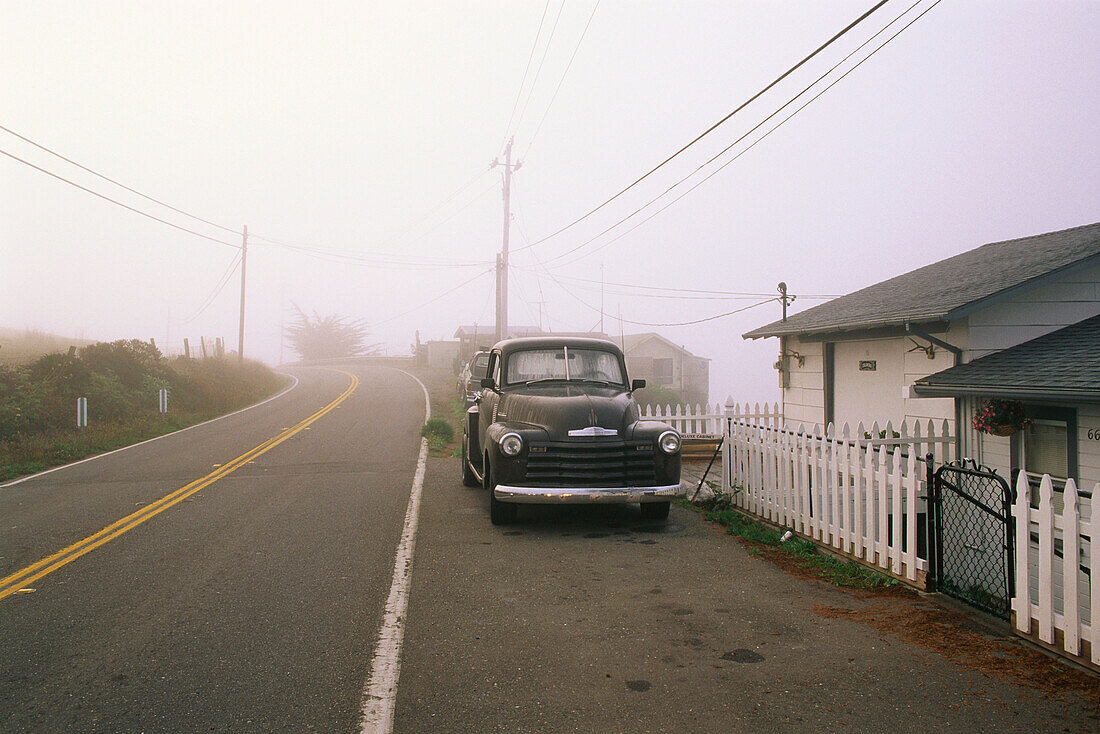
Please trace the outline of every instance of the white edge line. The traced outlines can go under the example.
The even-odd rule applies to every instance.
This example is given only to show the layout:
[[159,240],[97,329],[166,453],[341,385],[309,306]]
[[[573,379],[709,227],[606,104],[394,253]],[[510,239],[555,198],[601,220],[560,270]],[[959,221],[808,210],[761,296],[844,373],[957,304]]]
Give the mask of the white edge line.
[[[426,438],[421,438],[419,454],[401,537],[397,550],[393,578],[385,607],[382,625],[371,663],[371,674],[363,693],[361,734],[388,734],[392,733],[398,679],[400,671],[400,653],[403,639],[420,502],[426,467],[428,444]],[[413,375],[402,370],[398,370],[415,380],[422,388],[425,398],[425,423],[431,416],[429,393],[423,383]]]
[[158,440],[178,435],[187,431],[207,425],[258,407],[281,397],[297,387],[299,383],[298,378],[288,373],[278,373],[289,377],[293,380],[292,384],[277,394],[257,403],[227,414],[181,429],[133,444],[103,453],[94,455],[81,460],[46,470],[0,485],[0,489],[11,487],[23,482],[121,452]]

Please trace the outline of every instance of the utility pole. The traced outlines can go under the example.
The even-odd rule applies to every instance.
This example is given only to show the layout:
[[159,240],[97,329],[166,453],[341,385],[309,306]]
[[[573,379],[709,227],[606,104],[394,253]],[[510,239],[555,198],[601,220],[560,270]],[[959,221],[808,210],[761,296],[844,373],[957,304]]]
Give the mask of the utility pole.
[[795,296],[788,296],[787,289],[787,284],[781,281],[778,285],[778,290],[780,294],[780,301],[782,305],[782,321],[787,321],[787,309],[789,304],[795,300]]
[[238,347],[238,362],[243,363],[244,357],[243,344],[244,346],[245,323],[245,297],[246,275],[246,267],[248,232],[246,224],[243,228],[242,243],[241,273],[240,302],[239,332]]
[[[787,341],[785,336],[781,336],[779,357],[775,365],[779,372],[779,386],[781,390],[787,389],[790,384],[790,367],[789,360],[790,354],[787,349]],[[786,323],[788,305],[794,300],[795,296],[789,296],[787,290],[787,283],[781,282],[776,286],[780,295],[779,299],[782,307],[782,321]],[[785,392],[784,394],[784,410],[785,408]]]
[[496,157],[490,167],[504,166],[503,199],[504,212],[503,233],[503,243],[498,267],[497,318],[497,339],[505,338],[508,333],[508,262],[510,219],[510,191],[512,174],[522,166],[522,162],[512,163],[511,158],[513,139],[509,138],[505,152],[505,160],[502,164]]
[[502,273],[501,260],[501,253],[496,253],[495,286],[496,297],[495,310],[495,337],[494,342],[503,339],[501,324],[502,326],[501,301],[501,277]]

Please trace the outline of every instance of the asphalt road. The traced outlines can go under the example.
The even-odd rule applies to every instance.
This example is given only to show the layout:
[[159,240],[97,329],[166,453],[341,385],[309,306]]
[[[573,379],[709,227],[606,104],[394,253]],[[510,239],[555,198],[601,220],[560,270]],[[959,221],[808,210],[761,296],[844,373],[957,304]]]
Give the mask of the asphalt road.
[[[408,376],[385,368],[350,368],[362,382],[346,400],[311,425],[184,500],[33,583],[34,593],[16,593],[0,600],[0,732],[353,731],[359,719],[362,693],[393,572],[394,558],[418,454],[424,403],[421,387]],[[353,376],[337,370],[299,370],[300,384],[281,398],[225,419],[0,490],[0,576],[6,576],[80,540],[230,462],[330,404],[350,386]]]
[[[0,490],[0,577],[25,568],[243,457],[240,468],[32,583],[34,590],[0,599],[0,732],[356,731],[418,456],[424,397],[415,381],[392,369],[299,370],[300,386],[277,400],[224,420]],[[1058,731],[1097,731],[1099,701],[1045,695],[961,665],[854,619],[820,610],[861,609],[868,601],[821,583],[794,578],[751,553],[690,510],[674,506],[667,524],[643,522],[636,507],[522,508],[516,526],[492,527],[483,490],[462,487],[455,459],[429,459],[420,509],[393,724],[396,732],[491,732]],[[333,403],[355,381],[362,382],[340,405],[260,455],[247,454]]]

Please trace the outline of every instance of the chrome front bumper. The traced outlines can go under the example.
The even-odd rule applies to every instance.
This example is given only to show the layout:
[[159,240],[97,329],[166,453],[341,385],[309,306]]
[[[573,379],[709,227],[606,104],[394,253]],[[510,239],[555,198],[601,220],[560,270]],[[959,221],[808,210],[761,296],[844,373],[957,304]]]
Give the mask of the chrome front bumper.
[[496,500],[513,503],[557,504],[562,503],[567,504],[652,502],[667,501],[682,494],[680,484],[666,486],[644,487],[576,488],[564,488],[526,487],[499,485],[494,490]]

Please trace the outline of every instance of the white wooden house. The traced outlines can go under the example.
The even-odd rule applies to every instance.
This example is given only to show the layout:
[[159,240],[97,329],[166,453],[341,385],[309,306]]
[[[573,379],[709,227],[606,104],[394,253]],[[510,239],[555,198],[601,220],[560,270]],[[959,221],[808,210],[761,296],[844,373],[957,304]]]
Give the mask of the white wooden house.
[[[954,455],[976,459],[1010,481],[1018,497],[1014,508],[1016,589],[1012,609],[1017,631],[1100,670],[1100,628],[1100,588],[1093,595],[1090,569],[1100,568],[1100,546],[1090,542],[1100,531],[1100,520],[1092,512],[1093,494],[1100,489],[1100,227],[1099,223],[987,245],[918,269],[747,333],[746,338],[779,337],[784,420],[787,426],[947,419],[956,442]],[[989,399],[1018,401],[1030,423],[1008,437],[975,430],[974,417]],[[1003,552],[998,538],[968,538],[967,549],[978,556]],[[944,534],[964,531],[945,527]]]
[[[1100,314],[1100,223],[1060,231],[989,244],[873,285],[746,333],[745,339],[778,337],[782,412],[788,425],[879,423],[947,419],[954,428],[963,409],[951,396],[914,393],[913,386],[922,378],[1005,349]],[[952,430],[959,437],[958,456],[975,456],[973,433]]]

